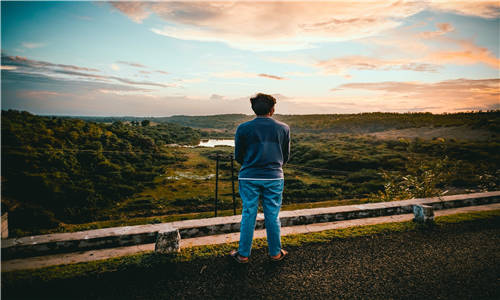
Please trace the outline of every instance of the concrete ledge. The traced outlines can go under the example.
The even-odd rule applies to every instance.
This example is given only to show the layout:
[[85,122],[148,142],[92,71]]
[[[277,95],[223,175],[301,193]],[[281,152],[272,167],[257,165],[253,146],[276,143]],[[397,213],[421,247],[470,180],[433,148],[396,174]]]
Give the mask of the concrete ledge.
[[[235,216],[180,221],[169,223],[108,228],[70,233],[62,233],[7,239],[2,241],[2,260],[14,258],[36,256],[59,253],[82,251],[94,249],[111,248],[151,243],[155,243],[158,233],[166,228],[178,228],[181,238],[188,238],[238,232],[241,215]],[[280,212],[280,219],[283,227],[355,219],[395,215],[413,213],[413,205],[430,205],[436,210],[495,203],[500,202],[500,191],[418,199],[412,199],[399,201],[343,206],[286,211]],[[256,229],[264,229],[264,214],[257,214]]]
[[146,225],[118,227],[68,233],[60,233],[7,239],[2,241],[2,260],[21,257],[28,257],[33,256],[81,251],[96,249],[109,248],[142,244],[153,243],[156,241],[158,231],[165,229],[171,229],[172,225],[168,223],[162,224]]
[[168,228],[163,229],[158,232],[155,247],[155,252],[160,253],[166,254],[170,253],[179,252],[180,250],[180,242],[181,238],[178,230],[172,226]]

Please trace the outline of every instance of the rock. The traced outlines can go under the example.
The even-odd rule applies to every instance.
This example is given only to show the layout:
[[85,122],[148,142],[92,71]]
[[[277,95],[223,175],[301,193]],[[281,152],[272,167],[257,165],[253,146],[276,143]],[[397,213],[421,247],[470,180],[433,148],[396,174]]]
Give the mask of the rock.
[[155,248],[155,252],[166,254],[169,253],[180,252],[180,241],[181,237],[178,229],[169,226],[165,228],[158,231],[158,233]]
[[8,213],[6,212],[2,215],[1,216],[1,238],[4,239],[8,238],[9,233],[8,230]]
[[423,224],[426,223],[433,223],[434,221],[434,216],[433,207],[428,205],[414,205],[413,207],[414,217],[413,221],[419,223]]

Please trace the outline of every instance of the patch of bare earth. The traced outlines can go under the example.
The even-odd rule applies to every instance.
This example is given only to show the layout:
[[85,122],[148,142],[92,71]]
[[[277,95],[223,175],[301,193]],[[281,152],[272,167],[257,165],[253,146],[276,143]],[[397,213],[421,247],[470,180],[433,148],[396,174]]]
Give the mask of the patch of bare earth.
[[417,138],[429,139],[442,138],[446,139],[469,140],[486,141],[497,137],[495,133],[484,129],[475,129],[464,126],[455,126],[453,127],[429,127],[411,128],[395,130],[390,130],[372,133],[368,134],[368,135],[383,139],[396,139],[403,138],[412,139]]

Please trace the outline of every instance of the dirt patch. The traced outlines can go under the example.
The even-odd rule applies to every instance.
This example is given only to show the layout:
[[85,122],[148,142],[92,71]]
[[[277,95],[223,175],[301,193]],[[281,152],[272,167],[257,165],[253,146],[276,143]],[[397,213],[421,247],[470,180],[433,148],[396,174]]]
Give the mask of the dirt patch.
[[487,130],[470,128],[465,126],[456,126],[454,127],[429,127],[411,128],[396,130],[390,130],[372,133],[368,135],[383,139],[396,139],[403,138],[412,139],[416,138],[431,139],[442,138],[446,139],[469,140],[484,141],[493,139],[497,137],[495,133]]

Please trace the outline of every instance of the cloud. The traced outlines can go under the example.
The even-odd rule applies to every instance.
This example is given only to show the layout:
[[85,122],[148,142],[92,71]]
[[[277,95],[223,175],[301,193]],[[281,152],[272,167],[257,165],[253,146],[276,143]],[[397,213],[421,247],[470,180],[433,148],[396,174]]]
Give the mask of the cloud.
[[127,65],[129,66],[139,68],[147,68],[146,66],[139,63],[134,62],[118,61],[116,62],[119,64]]
[[12,72],[44,75],[50,77],[56,77],[62,75],[68,76],[72,78],[95,80],[103,82],[115,81],[130,85],[142,85],[159,87],[164,88],[179,86],[176,83],[164,83],[145,81],[136,81],[121,77],[97,74],[89,72],[100,72],[100,70],[96,69],[77,66],[73,65],[57,64],[49,62],[33,60],[24,57],[16,56],[10,56],[3,54],[2,57],[2,64],[4,64],[1,70]]
[[420,36],[427,39],[446,34],[446,33],[454,31],[455,28],[450,24],[448,23],[438,23],[437,25],[438,29],[437,31],[425,32],[420,33]]
[[100,70],[92,68],[89,68],[72,65],[60,64],[56,64],[48,62],[42,61],[32,60],[25,57],[17,56],[9,56],[2,53],[2,64],[7,64],[12,66],[23,67],[34,68],[53,67],[65,69],[70,70],[84,71],[95,72],[100,72]]
[[116,64],[111,64],[111,69],[112,69],[116,71],[120,70],[120,67]]
[[476,1],[468,3],[464,1],[322,1],[315,2],[283,1],[249,1],[227,2],[190,1],[170,2],[110,2],[113,7],[126,15],[135,22],[140,23],[152,14],[156,14],[166,22],[165,26],[157,26],[151,29],[154,33],[178,39],[204,41],[219,41],[234,47],[252,50],[288,50],[309,48],[320,42],[353,40],[376,35],[384,31],[398,27],[402,20],[425,10],[434,10],[490,18],[499,17],[498,3],[493,1]]
[[120,82],[133,85],[143,85],[161,87],[165,87],[163,88],[169,87],[173,87],[176,85],[174,84],[166,84],[153,82],[145,81],[134,81],[124,78],[112,76],[109,76],[109,78],[114,79]]
[[312,47],[314,43],[322,41],[338,41],[354,39],[379,33],[384,30],[398,26],[401,19],[409,16],[421,10],[421,5],[412,4],[404,5],[393,4],[380,1],[365,3],[351,2],[242,2],[170,2],[166,3],[154,2],[133,3],[128,5],[112,3],[114,7],[124,13],[136,22],[141,22],[149,16],[149,12],[154,13],[166,21],[168,25],[151,28],[154,33],[184,40],[217,41],[226,43],[234,47],[255,50],[279,50],[300,49]]
[[49,97],[72,97],[75,95],[68,93],[63,93],[54,91],[42,90],[23,90],[18,92],[19,97],[25,97],[33,99],[45,99]]
[[345,56],[321,61],[316,64],[317,67],[322,68],[325,74],[345,75],[350,70],[380,70],[384,71],[393,70],[406,70],[422,72],[435,72],[439,67],[438,65],[418,62],[406,59],[382,59],[366,56]]
[[484,79],[466,79],[462,78],[458,79],[429,83],[419,82],[378,82],[356,83],[345,83],[331,90],[339,96],[343,94],[359,94],[358,91],[367,91],[372,93],[362,95],[366,99],[384,99],[378,104],[382,105],[390,103],[394,108],[400,110],[404,107],[408,110],[414,109],[408,105],[413,103],[414,107],[427,108],[426,111],[433,111],[437,112],[450,111],[455,111],[462,107],[479,107],[485,109],[499,103],[500,91],[500,78]]
[[500,3],[497,1],[460,1],[439,0],[430,2],[432,9],[464,15],[474,16],[488,19],[492,19],[500,17]]
[[471,41],[465,40],[443,39],[442,41],[458,45],[461,48],[457,50],[438,50],[429,54],[426,59],[429,61],[438,62],[441,64],[451,64],[466,65],[470,64],[483,63],[494,69],[500,69],[500,59],[495,56],[491,51],[486,48],[477,46]]
[[269,78],[271,79],[280,80],[286,80],[286,78],[274,75],[266,74],[262,73],[257,75],[260,77]]
[[209,99],[212,100],[224,100],[225,98],[224,96],[216,94],[212,94]]
[[430,91],[434,92],[438,91],[443,92],[455,91],[456,92],[476,92],[480,93],[489,92],[500,92],[500,79],[479,79],[481,80],[465,79],[460,79],[450,80],[433,83],[411,82],[381,82],[359,83],[348,83],[340,85],[338,88],[343,89],[356,89],[375,90],[399,93],[425,93]]
[[97,89],[98,92],[105,94],[123,95],[128,96],[146,96],[146,95],[142,93],[145,93],[151,92],[151,90],[143,89],[128,90],[118,89],[112,89],[100,88],[102,89]]
[[15,66],[7,66],[1,65],[0,68],[0,70],[15,70],[18,68]]
[[456,30],[451,23],[437,23],[437,31],[413,32],[414,26],[404,27],[389,31],[382,37],[368,38],[360,41],[372,50],[372,54],[361,56],[347,56],[328,59],[318,62],[315,66],[322,68],[325,74],[346,75],[350,69],[359,70],[407,70],[425,72],[437,72],[447,64],[462,65],[469,65],[482,63],[493,69],[500,69],[500,60],[487,48],[476,45],[472,40],[450,37],[445,34]]
[[121,2],[115,1],[117,2],[109,2],[112,6],[128,16],[131,19],[135,22],[140,23],[142,23],[143,20],[148,17],[150,13],[146,8],[147,6],[143,4],[145,3],[139,2]]
[[159,70],[155,70],[154,72],[165,75],[168,75],[169,73],[165,71]]
[[238,71],[225,71],[227,72],[222,72],[212,73],[211,75],[215,77],[222,78],[256,78],[260,77],[277,80],[285,80],[286,78],[275,75],[268,74],[262,73],[257,73]]
[[47,44],[43,43],[37,43],[27,42],[23,42],[21,45],[25,48],[32,49],[44,47]]
[[[110,115],[165,116],[176,114],[193,115],[205,115],[229,113],[239,113],[252,114],[249,102],[250,95],[242,97],[233,97],[217,94],[205,97],[169,96],[162,96],[154,93],[153,89],[145,89],[132,86],[108,83],[58,79],[40,75],[5,72],[2,77],[2,108],[7,109],[20,109],[42,114],[83,115]],[[457,79],[432,83],[412,82],[391,82],[351,83],[339,86],[333,95],[322,97],[292,97],[287,95],[273,94],[278,100],[276,110],[281,114],[330,113],[350,113],[374,111],[391,111],[396,112],[419,111],[444,112],[470,110],[484,110],[498,108],[499,87],[500,79],[473,80],[469,79]],[[40,88],[41,83],[50,88]]]
[[[143,70],[138,72],[144,74],[149,74],[153,72],[160,73],[158,74],[168,75],[169,73],[165,71],[161,70],[156,70],[152,69],[145,65],[135,62],[121,61],[117,61],[116,64],[126,65],[130,67],[146,69],[150,69],[152,71],[145,71]],[[119,70],[119,66],[115,64],[112,64],[112,68],[115,70]]]

